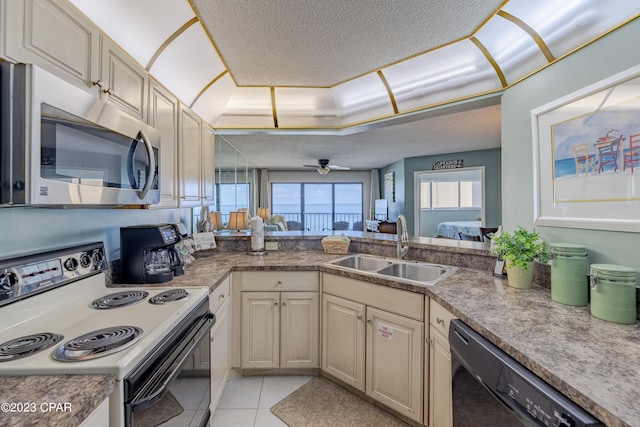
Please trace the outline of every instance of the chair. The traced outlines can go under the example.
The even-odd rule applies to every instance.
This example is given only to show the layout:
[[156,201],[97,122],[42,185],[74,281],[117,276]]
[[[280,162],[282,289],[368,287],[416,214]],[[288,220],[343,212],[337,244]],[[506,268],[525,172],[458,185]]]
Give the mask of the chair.
[[623,149],[623,172],[627,166],[631,166],[631,173],[634,173],[634,166],[640,163],[640,134],[634,134],[629,137],[629,151],[625,153]]
[[348,230],[349,228],[349,223],[346,221],[338,221],[333,223],[333,230]]
[[616,172],[618,168],[618,160],[619,150],[622,139],[623,139],[621,134],[618,138],[609,142],[605,142],[597,143],[596,145],[598,157],[598,173],[603,172],[606,166],[613,166],[614,172]]
[[460,240],[469,241],[473,241],[480,242],[482,241],[482,237],[480,235],[476,235],[468,234],[463,232],[459,232],[459,234]]
[[580,174],[583,169],[587,177],[590,169],[592,173],[595,171],[595,167],[594,156],[589,154],[589,143],[581,143],[579,144],[574,144],[572,147],[574,155],[575,162],[576,176]]
[[352,230],[357,231],[363,231],[363,225],[362,221],[357,221],[353,223]]
[[498,227],[479,227],[480,235],[483,237],[484,241],[490,241],[491,239],[491,235],[496,232],[498,231]]

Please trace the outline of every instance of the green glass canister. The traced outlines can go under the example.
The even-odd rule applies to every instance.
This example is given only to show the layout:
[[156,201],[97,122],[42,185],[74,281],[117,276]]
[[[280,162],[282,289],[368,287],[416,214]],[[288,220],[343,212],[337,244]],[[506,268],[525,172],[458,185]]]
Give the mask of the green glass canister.
[[563,243],[557,243],[555,244],[550,244],[551,264],[551,295],[553,300],[560,303],[573,306],[587,306],[589,297],[588,273],[589,267],[586,247],[582,245]]
[[591,283],[590,302],[590,311],[593,316],[612,322],[624,324],[634,324],[637,316],[636,309],[636,271],[632,268],[618,265],[608,264],[592,264],[590,268]]

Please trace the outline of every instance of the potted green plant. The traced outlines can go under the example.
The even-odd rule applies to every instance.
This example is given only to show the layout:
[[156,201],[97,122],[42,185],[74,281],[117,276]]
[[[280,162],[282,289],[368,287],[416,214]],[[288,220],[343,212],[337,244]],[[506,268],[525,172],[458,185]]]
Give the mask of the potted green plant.
[[530,231],[518,225],[516,229],[513,233],[504,232],[492,240],[492,252],[501,256],[506,262],[506,269],[509,286],[521,289],[528,289],[532,287],[534,271],[534,261],[547,262],[548,258],[547,244],[540,240],[540,236],[536,230]]

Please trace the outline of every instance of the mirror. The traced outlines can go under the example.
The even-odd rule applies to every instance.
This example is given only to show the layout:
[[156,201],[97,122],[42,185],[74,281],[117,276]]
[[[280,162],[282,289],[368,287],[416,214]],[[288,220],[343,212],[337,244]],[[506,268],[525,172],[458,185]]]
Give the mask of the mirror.
[[472,167],[448,170],[426,171],[418,171],[414,172],[415,204],[415,234],[424,237],[440,237],[456,239],[460,239],[459,233],[474,235],[480,235],[479,228],[485,225],[485,196],[484,167]]
[[229,219],[229,213],[246,207],[251,214],[255,213],[256,208],[255,199],[257,195],[256,189],[257,177],[257,167],[252,163],[225,138],[221,135],[216,135],[216,205],[211,210],[220,211],[223,224],[227,224]]

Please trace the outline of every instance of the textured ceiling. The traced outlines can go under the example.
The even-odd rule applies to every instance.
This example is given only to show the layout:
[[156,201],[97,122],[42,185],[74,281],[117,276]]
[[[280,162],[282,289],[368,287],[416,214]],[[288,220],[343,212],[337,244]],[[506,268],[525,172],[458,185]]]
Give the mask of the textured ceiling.
[[503,0],[402,0],[398,1],[378,0],[301,0],[293,1],[271,0],[190,0],[197,13],[213,40],[236,83],[242,86],[305,86],[328,87],[410,57],[470,36],[503,4]]

